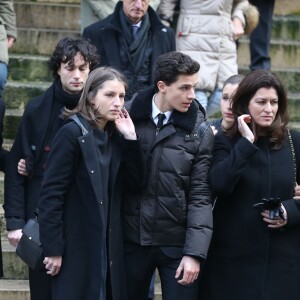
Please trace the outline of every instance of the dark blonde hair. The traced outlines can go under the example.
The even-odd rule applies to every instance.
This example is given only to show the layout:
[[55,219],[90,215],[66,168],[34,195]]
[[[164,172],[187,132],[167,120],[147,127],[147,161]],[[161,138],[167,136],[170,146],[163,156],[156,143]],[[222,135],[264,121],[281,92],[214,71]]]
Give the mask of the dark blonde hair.
[[120,82],[124,85],[125,89],[127,88],[127,80],[125,76],[121,73],[115,69],[111,67],[99,67],[92,71],[89,75],[84,88],[77,107],[73,110],[69,110],[65,108],[64,114],[65,118],[74,114],[79,113],[89,122],[92,127],[98,127],[99,122],[102,118],[101,114],[96,110],[92,104],[92,100],[96,95],[99,90],[103,88],[103,84],[108,81],[114,80],[118,80]]
[[287,97],[285,89],[282,83],[276,75],[268,71],[262,70],[255,70],[257,71],[250,72],[241,82],[236,90],[234,95],[232,99],[232,111],[235,119],[233,127],[229,130],[231,135],[238,135],[238,130],[237,117],[243,114],[249,114],[248,109],[249,103],[259,88],[274,88],[277,94],[278,98],[278,110],[274,121],[271,125],[267,130],[267,136],[268,136],[270,145],[274,148],[280,148],[284,139],[287,128],[288,120],[287,102]]

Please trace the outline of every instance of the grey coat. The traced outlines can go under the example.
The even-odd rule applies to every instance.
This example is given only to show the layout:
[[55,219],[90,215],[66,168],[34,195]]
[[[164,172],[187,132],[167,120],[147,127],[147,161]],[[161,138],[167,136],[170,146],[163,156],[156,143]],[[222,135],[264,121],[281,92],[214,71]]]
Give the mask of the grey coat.
[[13,38],[17,39],[16,21],[16,17],[13,5],[13,0],[0,0],[0,61],[5,63],[8,64],[8,57],[7,36],[15,37]]

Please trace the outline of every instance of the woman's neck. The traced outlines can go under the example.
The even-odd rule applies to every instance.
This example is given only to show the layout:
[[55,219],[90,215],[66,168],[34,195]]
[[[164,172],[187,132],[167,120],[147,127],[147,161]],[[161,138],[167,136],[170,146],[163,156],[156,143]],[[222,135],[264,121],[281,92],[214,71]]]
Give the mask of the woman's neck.
[[224,119],[222,119],[221,123],[221,127],[224,131],[229,130],[232,126],[233,125],[232,122],[228,122]]

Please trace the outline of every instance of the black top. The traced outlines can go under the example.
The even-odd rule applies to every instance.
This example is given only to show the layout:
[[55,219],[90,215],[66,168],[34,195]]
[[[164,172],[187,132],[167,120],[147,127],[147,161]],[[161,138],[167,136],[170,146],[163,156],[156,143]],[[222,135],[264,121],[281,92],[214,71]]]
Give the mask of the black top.
[[98,129],[95,129],[93,132],[96,146],[97,150],[97,154],[101,172],[99,178],[101,182],[103,195],[103,203],[105,211],[105,216],[107,216],[108,209],[109,205],[109,199],[108,195],[110,194],[109,191],[109,170],[112,154],[111,144],[110,144],[109,140],[108,133]]

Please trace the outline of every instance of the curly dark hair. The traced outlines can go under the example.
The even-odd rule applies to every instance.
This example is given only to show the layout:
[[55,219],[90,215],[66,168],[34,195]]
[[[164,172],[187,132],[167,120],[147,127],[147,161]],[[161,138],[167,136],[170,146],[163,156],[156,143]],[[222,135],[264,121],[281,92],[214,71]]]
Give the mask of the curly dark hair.
[[85,61],[89,63],[90,70],[93,70],[99,62],[99,55],[97,54],[97,50],[95,46],[93,46],[90,42],[83,38],[74,39],[69,37],[65,37],[59,41],[53,53],[48,62],[49,68],[52,72],[53,78],[58,79],[59,78],[58,71],[61,65],[61,63],[65,63],[74,60],[74,58],[78,52],[82,55]]
[[269,71],[261,70],[253,71],[246,75],[239,85],[233,96],[232,101],[232,111],[235,118],[233,127],[229,130],[229,134],[234,136],[238,134],[238,130],[237,117],[244,114],[249,114],[248,109],[249,103],[256,93],[260,88],[274,88],[277,94],[278,98],[278,110],[274,121],[268,129],[267,133],[270,145],[274,148],[280,148],[283,142],[286,133],[288,121],[288,109],[287,107],[288,103],[287,96],[285,88],[279,78],[274,74]]

